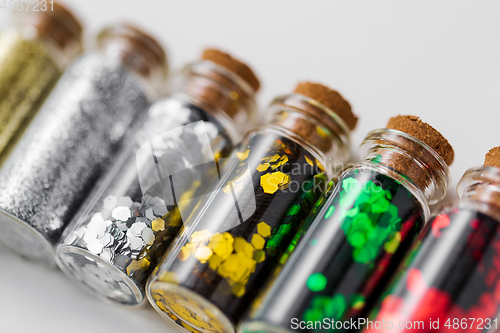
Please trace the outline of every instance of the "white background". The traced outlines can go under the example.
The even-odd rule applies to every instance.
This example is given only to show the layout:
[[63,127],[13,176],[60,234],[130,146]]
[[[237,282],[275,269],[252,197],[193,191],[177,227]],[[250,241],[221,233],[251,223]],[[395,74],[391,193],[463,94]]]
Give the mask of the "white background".
[[[456,158],[452,168],[453,182],[448,200],[454,197],[456,183],[467,168],[482,164],[485,152],[500,142],[500,1],[422,1],[290,1],[189,1],[74,0],[65,2],[85,24],[88,39],[106,24],[125,20],[136,23],[157,37],[168,49],[171,67],[176,68],[198,57],[203,47],[215,45],[249,62],[262,79],[263,87],[258,100],[263,108],[277,95],[290,92],[299,80],[318,81],[339,90],[351,103],[361,121],[352,136],[356,147],[371,129],[384,127],[389,117],[399,114],[416,114],[443,133],[455,148]],[[176,332],[149,307],[138,310],[130,310],[101,303],[74,286],[58,271],[50,271],[21,260],[4,249],[0,249],[0,332],[108,332]],[[0,26],[6,25],[10,14],[0,11]]]

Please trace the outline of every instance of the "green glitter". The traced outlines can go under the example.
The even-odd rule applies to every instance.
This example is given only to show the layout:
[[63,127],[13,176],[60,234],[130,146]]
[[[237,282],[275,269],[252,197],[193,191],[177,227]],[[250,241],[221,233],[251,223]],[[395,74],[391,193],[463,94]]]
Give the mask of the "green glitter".
[[294,205],[288,210],[287,215],[295,215],[299,212],[301,208],[300,204],[296,204]]
[[371,161],[375,163],[381,163],[382,161],[382,155],[378,154],[371,160]]
[[335,210],[335,207],[334,206],[330,206],[327,211],[327,213],[326,213],[324,218],[326,219],[330,218],[333,214]]
[[325,296],[320,295],[316,296],[312,299],[310,308],[304,312],[304,321],[320,321],[326,318],[330,318],[338,320],[343,316],[347,308],[347,303],[345,297],[341,294],[337,294],[333,297]]
[[[376,258],[380,247],[382,247],[387,240],[389,236],[399,229],[401,221],[398,215],[398,208],[389,201],[392,196],[389,191],[385,190],[371,180],[368,181],[362,186],[357,179],[351,177],[343,180],[341,186],[344,190],[340,194],[339,206],[341,210],[340,215],[342,223],[341,227],[344,232],[349,243],[354,248],[353,255],[354,260],[360,263],[368,263]],[[391,244],[386,247],[391,249],[395,246]],[[328,212],[325,216],[327,219]]]
[[310,246],[313,246],[317,244],[319,242],[317,241],[319,240],[316,239],[312,240],[310,244],[312,245]]
[[328,282],[326,278],[323,274],[319,273],[315,273],[311,275],[310,275],[308,279],[306,284],[309,289],[313,292],[320,292],[324,290]]

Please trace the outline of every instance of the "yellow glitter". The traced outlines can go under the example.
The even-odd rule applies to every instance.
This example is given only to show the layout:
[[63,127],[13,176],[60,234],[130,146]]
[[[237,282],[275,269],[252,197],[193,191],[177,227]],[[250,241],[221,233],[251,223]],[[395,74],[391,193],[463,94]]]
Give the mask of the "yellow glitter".
[[237,253],[242,253],[246,255],[248,257],[252,258],[253,256],[254,249],[252,245],[245,240],[245,239],[241,237],[237,237],[235,240],[234,246],[236,254]]
[[165,226],[165,222],[163,219],[159,218],[155,218],[151,223],[152,230],[155,232],[161,231],[164,230]]
[[323,171],[325,170],[323,165],[316,159],[316,163],[319,169]]
[[233,295],[234,295],[239,298],[245,295],[246,291],[245,286],[244,284],[237,284],[233,287],[232,291]]
[[318,126],[316,126],[316,130],[319,136],[323,138],[325,138],[329,135],[328,134],[322,127]]
[[262,237],[266,238],[270,236],[271,234],[271,227],[267,224],[264,222],[262,222],[257,225],[258,234],[259,233]]
[[399,232],[397,232],[394,238],[384,244],[384,248],[386,252],[391,253],[395,253],[395,252],[398,248],[401,241],[401,233]]
[[145,258],[138,260],[134,260],[127,266],[126,270],[128,275],[133,275],[131,274],[138,270],[146,271],[149,267],[150,263],[146,258]]
[[234,239],[232,235],[228,233],[218,234],[212,237],[210,241],[209,246],[215,254],[224,260],[228,258],[233,251],[233,247]]
[[255,251],[254,256],[254,261],[255,259],[257,263],[260,263],[264,261],[266,257],[266,255],[265,251],[261,250],[257,250],[259,251]]
[[178,259],[181,261],[185,261],[190,257],[192,252],[193,252],[193,248],[187,245],[190,245],[188,244],[181,248],[181,249],[178,255]]
[[220,257],[217,255],[212,255],[209,260],[208,263],[211,270],[217,271],[218,267],[221,265],[224,260]]
[[213,252],[211,248],[207,246],[205,246],[198,248],[195,252],[195,257],[203,264],[205,264],[210,258],[213,254]]
[[306,156],[305,155],[305,159],[308,164],[313,167],[314,167],[314,165],[313,161]]
[[358,310],[362,309],[364,307],[365,303],[364,301],[360,300],[356,301],[353,305],[353,309]]
[[284,156],[278,161],[279,162],[272,165],[272,169],[274,170],[287,163],[288,161],[288,156],[284,155],[286,156]]
[[167,282],[175,284],[179,284],[179,280],[177,274],[174,272],[164,271],[166,272],[161,273],[161,274],[158,278],[159,280],[163,282]]
[[254,234],[252,238],[251,242],[253,246],[256,250],[261,250],[264,248],[265,242],[264,238],[261,236],[257,234]]
[[250,150],[248,148],[244,153],[240,152],[236,152],[237,157],[242,161],[248,158]]
[[226,278],[229,277],[230,274],[238,269],[239,264],[238,260],[238,256],[235,254],[233,254],[228,257],[228,259],[221,264],[218,270],[219,275]]
[[290,176],[281,172],[282,171],[277,171],[279,172],[269,173],[262,176],[261,175],[261,180],[260,184],[263,189],[265,193],[272,194],[276,192],[279,188],[279,187],[287,185],[290,181]]
[[261,163],[263,164],[259,164],[259,165],[256,169],[258,170],[256,171],[262,172],[266,170],[270,167],[270,164],[268,163]]
[[212,235],[211,234],[208,230],[201,230],[203,231],[198,231],[194,232],[191,236],[191,243],[196,244],[202,243],[203,242],[207,242]]

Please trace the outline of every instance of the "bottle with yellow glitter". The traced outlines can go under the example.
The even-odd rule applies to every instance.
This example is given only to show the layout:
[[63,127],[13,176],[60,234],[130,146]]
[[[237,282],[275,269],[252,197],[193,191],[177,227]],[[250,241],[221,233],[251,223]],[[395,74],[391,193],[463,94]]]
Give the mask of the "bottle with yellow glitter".
[[296,235],[324,188],[325,180],[332,176],[333,163],[345,163],[349,157],[350,131],[356,126],[357,118],[352,112],[350,105],[337,92],[319,84],[306,82],[299,84],[294,93],[276,99],[270,107],[271,121],[268,125],[251,131],[221,170],[221,181],[217,189],[204,202],[192,212],[184,230],[174,243],[149,280],[146,290],[150,301],[160,314],[189,332],[234,332],[236,324],[290,244],[296,240]]
[[15,12],[13,27],[0,31],[0,165],[5,160],[8,153],[19,139],[22,133],[37,112],[40,106],[66,67],[82,50],[81,41],[82,29],[78,21],[73,14],[61,5],[54,2],[52,6],[40,7],[39,11],[29,11]]

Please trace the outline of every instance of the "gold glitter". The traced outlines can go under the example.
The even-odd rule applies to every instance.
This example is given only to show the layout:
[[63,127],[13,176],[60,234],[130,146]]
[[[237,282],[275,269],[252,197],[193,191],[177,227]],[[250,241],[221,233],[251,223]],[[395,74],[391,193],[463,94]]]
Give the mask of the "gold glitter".
[[52,88],[60,75],[60,71],[51,59],[45,47],[40,41],[32,40],[27,40],[18,32],[10,30],[0,31],[0,96],[2,96],[0,100],[0,162],[8,156],[4,156],[16,143],[18,139],[38,110],[41,103]]
[[274,170],[287,163],[288,161],[288,156],[284,155],[279,161],[271,166],[273,170]]
[[263,237],[257,234],[254,234],[252,238],[251,242],[253,246],[256,250],[261,250],[263,249],[265,245],[265,241]]
[[313,161],[306,156],[305,155],[305,159],[308,164],[313,167],[314,167],[314,165]]
[[212,255],[208,261],[210,269],[214,270],[212,271],[217,271],[218,268],[224,260],[225,259],[223,259],[217,255]]
[[234,239],[232,235],[228,233],[218,234],[212,237],[210,241],[209,246],[217,256],[224,260],[228,258],[233,251],[233,247]]
[[229,277],[232,272],[237,271],[235,270],[239,267],[238,256],[235,254],[233,254],[229,256],[227,260],[222,263],[218,270],[219,275],[220,275],[225,278]]
[[203,242],[207,242],[212,235],[208,230],[204,230],[200,231],[197,231],[192,234],[190,239],[192,244],[199,244]]
[[322,127],[318,126],[316,126],[316,130],[319,136],[323,138],[325,138],[329,135],[328,134]]
[[270,167],[270,164],[268,163],[261,163],[263,164],[259,164],[259,165],[256,169],[258,170],[256,171],[262,172],[266,170]]
[[150,262],[145,258],[138,260],[132,260],[132,262],[127,266],[126,270],[128,275],[130,275],[134,272],[138,270],[145,271],[149,268]]
[[192,244],[187,244],[183,247],[182,247],[178,255],[178,259],[181,261],[185,261],[190,257],[193,252],[195,248]]
[[238,152],[236,152],[237,157],[242,161],[248,158],[250,150],[248,148],[244,153]]
[[285,186],[286,184],[287,186],[290,181],[290,176],[281,172],[282,171],[277,171],[279,172],[269,173],[262,176],[261,177],[261,184],[260,184],[264,191],[264,193],[272,194],[276,192],[279,188]]
[[316,163],[319,169],[323,171],[325,170],[323,165],[316,159]]
[[217,316],[209,309],[191,299],[188,299],[182,295],[170,289],[167,291],[162,288],[161,284],[157,286],[153,285],[151,289],[154,304],[171,319],[176,323],[186,329],[187,331],[195,333],[210,332],[217,332],[226,333],[229,331],[223,327],[217,318]]
[[260,263],[264,261],[266,257],[266,255],[265,251],[261,250],[257,250],[259,251],[255,251],[254,257],[254,261],[255,259],[257,263]]
[[271,234],[271,227],[267,224],[264,222],[262,222],[257,225],[258,232],[262,237],[266,238],[270,236]]
[[[151,223],[152,230],[155,232],[161,231],[165,229],[165,222],[163,219],[159,218],[155,218]],[[160,215],[162,214],[157,214]]]
[[205,246],[198,248],[195,252],[195,257],[203,264],[207,262],[213,254],[213,252],[211,248],[207,246]]
[[161,273],[158,279],[161,281],[166,282],[177,284],[179,283],[179,280],[176,272],[172,272],[166,271],[162,273]]

